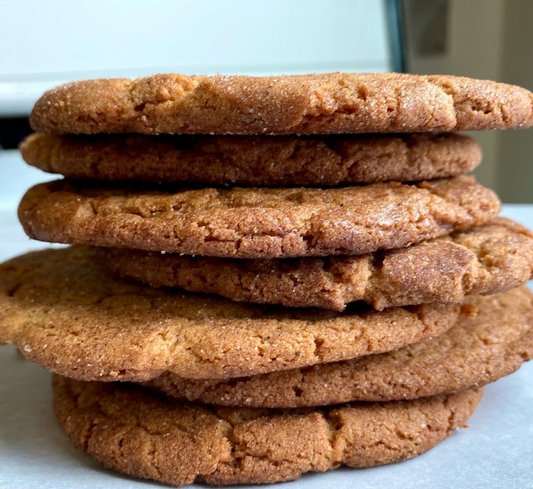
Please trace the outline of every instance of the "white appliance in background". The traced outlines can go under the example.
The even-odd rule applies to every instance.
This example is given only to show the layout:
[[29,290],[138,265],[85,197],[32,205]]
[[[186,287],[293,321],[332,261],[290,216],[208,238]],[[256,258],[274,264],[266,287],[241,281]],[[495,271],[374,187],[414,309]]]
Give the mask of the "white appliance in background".
[[383,72],[392,70],[385,0],[79,0],[50,0],[42,1],[20,0],[0,0],[0,91],[0,117],[28,115],[35,100],[47,89],[68,81],[90,78],[121,76],[136,77],[161,72],[178,72],[188,74],[250,74],[254,75],[338,71],[362,72],[369,71]]

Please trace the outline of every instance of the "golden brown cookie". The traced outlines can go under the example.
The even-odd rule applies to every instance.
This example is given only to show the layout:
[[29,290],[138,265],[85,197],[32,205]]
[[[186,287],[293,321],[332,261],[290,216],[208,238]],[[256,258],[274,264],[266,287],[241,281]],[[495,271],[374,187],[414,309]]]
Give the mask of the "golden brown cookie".
[[520,224],[505,218],[495,218],[488,223],[469,230],[417,244],[407,248],[351,257],[341,257],[253,260],[192,256],[110,248],[97,248],[97,258],[104,266],[118,276],[135,280],[157,287],[176,287],[195,292],[217,294],[237,301],[280,304],[296,307],[316,307],[342,311],[349,302],[363,300],[379,310],[389,307],[435,302],[463,302],[467,296],[498,293],[522,285],[533,278],[533,234]]
[[94,261],[91,250],[86,248],[66,248],[29,253],[0,265],[0,343],[12,343],[29,359],[56,373],[83,380],[149,380],[169,370],[189,378],[226,378],[294,368],[391,350],[441,334],[456,323],[459,306],[435,304],[402,308],[391,308],[379,313],[355,304],[342,313],[313,309],[300,309],[242,304],[215,297],[160,290],[111,278]]
[[199,482],[219,485],[265,483],[294,480],[306,472],[331,470],[343,465],[359,468],[388,464],[412,458],[427,451],[449,436],[458,428],[464,427],[483,394],[481,390],[464,391],[460,393],[401,402],[341,405],[337,407],[290,411],[213,407],[180,403],[145,392],[129,384],[119,383],[83,382],[54,376],[54,407],[58,420],[74,445],[87,453],[105,466],[131,476],[155,480],[176,486]]
[[381,249],[398,248],[484,223],[499,213],[500,205],[497,196],[470,177],[457,177],[408,185],[397,183],[378,183],[366,186],[328,189],[292,188],[250,188],[183,190],[168,191],[116,186],[102,187],[100,182],[60,180],[35,186],[26,193],[19,207],[19,217],[27,234],[32,238],[52,242],[137,249],[237,258],[265,258],[364,254]]
[[456,325],[440,336],[390,352],[349,361],[323,364],[305,368],[228,380],[190,380],[168,373],[151,381],[147,385],[177,398],[221,405],[276,408],[288,408],[306,406],[319,406],[356,401],[388,401],[417,398],[458,391],[487,384],[512,373],[533,357],[533,294],[524,287],[494,296],[470,299],[462,312]]
[[107,79],[80,81],[60,86],[47,92],[37,101],[30,118],[33,129],[41,132],[85,134],[104,133],[131,133],[154,134],[162,133],[203,134],[315,134],[398,133],[506,129],[528,127],[533,124],[532,93],[520,87],[483,80],[449,76],[420,76],[394,73],[364,74],[331,73],[270,77],[230,76],[188,76],[176,74],[157,75],[138,79]]
[[156,182],[190,182],[194,183],[266,186],[284,186],[307,185],[329,186],[344,183],[372,183],[384,181],[416,181],[456,176],[472,171],[481,161],[480,147],[470,138],[456,134],[412,134],[387,136],[331,137],[319,139],[289,137],[187,136],[154,137],[138,135],[60,136],[52,134],[35,133],[25,138],[20,148],[24,160],[31,165],[51,173],[58,173],[67,177],[108,180],[134,180]]

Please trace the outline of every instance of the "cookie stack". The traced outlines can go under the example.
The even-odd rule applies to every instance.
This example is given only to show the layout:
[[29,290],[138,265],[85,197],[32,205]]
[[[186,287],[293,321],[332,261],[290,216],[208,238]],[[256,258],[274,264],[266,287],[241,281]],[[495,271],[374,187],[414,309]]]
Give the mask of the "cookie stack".
[[54,372],[55,411],[71,441],[105,465],[125,473],[177,485],[200,481],[216,484],[256,483],[292,480],[309,471],[325,471],[343,465],[360,468],[405,460],[430,449],[467,422],[481,396],[480,386],[511,373],[533,356],[533,296],[523,285],[533,276],[533,235],[517,223],[497,217],[501,207],[496,195],[465,174],[477,167],[482,155],[473,140],[450,131],[521,128],[533,125],[532,94],[518,87],[457,77],[386,74],[329,74],[275,77],[160,75],[137,80],[94,80],[64,85],[43,95],[32,112],[31,123],[35,131],[20,147],[28,164],[67,178],[31,188],[20,203],[19,218],[30,238],[74,246],[27,254],[0,265],[0,342],[15,344],[27,358]]

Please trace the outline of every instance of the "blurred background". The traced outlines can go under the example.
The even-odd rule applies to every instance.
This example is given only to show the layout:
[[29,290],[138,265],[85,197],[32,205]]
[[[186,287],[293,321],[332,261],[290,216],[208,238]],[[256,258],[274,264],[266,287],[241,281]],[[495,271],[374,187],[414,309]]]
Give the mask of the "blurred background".
[[[177,72],[189,74],[247,74],[256,75],[338,71],[361,72],[403,71],[420,74],[453,74],[517,84],[533,90],[533,29],[529,26],[533,15],[533,1],[523,0],[100,0],[0,0],[0,198],[20,184],[22,189],[47,177],[22,165],[7,165],[6,157],[30,131],[27,118],[36,99],[47,89],[68,81],[88,78],[121,76],[136,77],[161,72]],[[533,133],[529,131],[472,133],[484,150],[484,162],[476,172],[480,182],[496,190],[505,203],[533,203]]]

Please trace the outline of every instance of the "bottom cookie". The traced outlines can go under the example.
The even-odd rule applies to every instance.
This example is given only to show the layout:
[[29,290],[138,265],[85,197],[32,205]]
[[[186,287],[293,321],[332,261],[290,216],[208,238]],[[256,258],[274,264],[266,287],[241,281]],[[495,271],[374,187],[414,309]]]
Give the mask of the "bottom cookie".
[[182,403],[150,393],[130,384],[85,382],[54,376],[54,404],[57,417],[73,444],[88,453],[105,466],[130,475],[180,486],[196,481],[220,485],[251,483],[267,483],[297,479],[305,472],[330,470],[343,465],[358,468],[387,464],[411,458],[429,450],[466,423],[481,398],[482,390],[471,390],[453,394],[414,400],[385,403],[357,403],[328,408],[285,410],[210,407],[203,405]]

